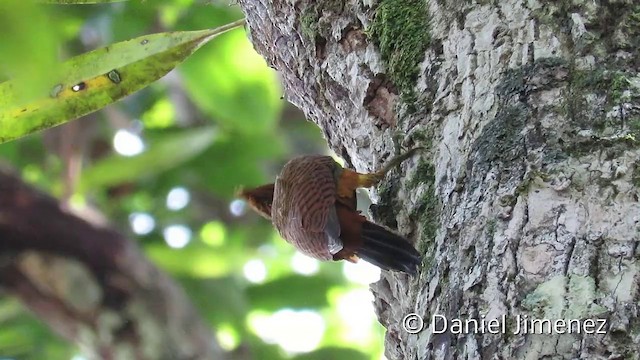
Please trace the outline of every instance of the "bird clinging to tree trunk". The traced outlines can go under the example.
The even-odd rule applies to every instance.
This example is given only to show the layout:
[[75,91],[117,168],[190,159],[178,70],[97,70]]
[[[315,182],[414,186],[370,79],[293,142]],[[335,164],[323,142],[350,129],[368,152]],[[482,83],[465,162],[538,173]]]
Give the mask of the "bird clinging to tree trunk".
[[357,203],[355,190],[359,187],[369,187],[375,185],[383,178],[384,174],[414,154],[419,148],[414,148],[390,161],[382,170],[369,174],[363,174],[342,167],[329,156],[313,155],[294,158],[286,164],[274,184],[268,184],[252,189],[242,189],[239,193],[257,213],[271,220],[283,238],[303,253],[319,260],[346,260],[354,262],[361,258],[383,269],[401,271],[411,274],[416,274],[416,268],[420,263],[420,255],[405,238],[369,221],[356,210]]

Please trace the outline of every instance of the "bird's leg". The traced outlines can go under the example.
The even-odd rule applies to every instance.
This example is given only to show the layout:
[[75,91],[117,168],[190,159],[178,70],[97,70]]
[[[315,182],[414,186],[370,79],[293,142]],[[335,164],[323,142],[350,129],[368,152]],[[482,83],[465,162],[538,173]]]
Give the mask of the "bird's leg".
[[377,184],[384,178],[385,174],[394,168],[399,165],[405,160],[412,156],[417,151],[424,148],[419,147],[411,149],[404,153],[391,159],[383,168],[373,173],[367,174],[358,174],[359,183],[360,187],[370,187]]
[[370,187],[379,183],[384,177],[386,173],[413,155],[419,150],[424,149],[421,147],[416,147],[392,159],[381,169],[375,172],[367,174],[359,173],[349,169],[344,169],[338,183],[338,195],[342,197],[347,197],[360,187]]

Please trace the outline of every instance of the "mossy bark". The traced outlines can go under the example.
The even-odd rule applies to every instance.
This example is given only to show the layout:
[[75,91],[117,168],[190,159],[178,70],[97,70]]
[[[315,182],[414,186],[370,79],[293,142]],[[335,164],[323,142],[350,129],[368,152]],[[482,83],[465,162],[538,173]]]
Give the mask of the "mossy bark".
[[0,284],[4,291],[18,298],[22,304],[53,329],[56,333],[80,346],[87,357],[93,359],[136,360],[161,359],[224,359],[228,356],[220,348],[208,325],[204,323],[180,287],[145,258],[134,242],[106,227],[90,223],[67,211],[56,200],[28,186],[4,168],[0,168]]
[[[640,8],[633,0],[602,2],[580,1],[545,2],[514,0],[496,2],[355,0],[321,6],[314,1],[239,0],[246,14],[254,46],[282,76],[287,98],[323,129],[330,146],[360,171],[378,168],[399,146],[422,145],[428,149],[420,159],[408,162],[377,188],[374,218],[413,239],[425,258],[418,278],[388,273],[372,287],[380,321],[387,327],[386,352],[389,359],[512,358],[635,358],[640,345],[639,296],[640,189],[640,56]],[[565,333],[537,334],[432,332],[427,325],[435,313],[450,319],[505,319],[511,331],[518,316],[533,319],[606,320],[606,334]],[[410,312],[423,316],[428,328],[417,334],[405,332],[400,321]],[[400,68],[390,59],[407,59]]]

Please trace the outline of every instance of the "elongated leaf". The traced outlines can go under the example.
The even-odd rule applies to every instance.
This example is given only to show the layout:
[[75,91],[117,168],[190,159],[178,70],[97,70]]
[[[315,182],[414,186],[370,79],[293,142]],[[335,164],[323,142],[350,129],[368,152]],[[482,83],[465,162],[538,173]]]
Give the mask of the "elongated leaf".
[[111,45],[73,58],[61,64],[58,69],[52,69],[58,80],[51,84],[49,93],[40,93],[36,96],[22,85],[19,78],[14,79],[0,84],[0,143],[26,135],[35,131],[55,126],[97,110],[126,96],[144,87],[163,76],[186,58],[198,48],[219,34],[243,24],[243,19],[230,24],[210,30],[162,33],[145,36]]
[[337,359],[364,360],[371,359],[371,354],[366,354],[362,352],[352,348],[336,347],[326,347],[306,354],[302,354],[294,357],[293,360],[314,360]]
[[150,145],[146,151],[139,155],[131,157],[126,157],[115,155],[108,157],[83,171],[80,181],[79,189],[81,192],[93,187],[113,185],[125,182],[134,181],[143,177],[153,175],[179,165],[202,152],[215,140],[215,131],[211,128],[204,129],[192,129],[176,134],[167,135]]
[[264,58],[257,54],[244,34],[238,32],[217,40],[215,46],[206,47],[191,57],[189,62],[180,67],[180,72],[183,76],[185,88],[191,98],[202,111],[214,117],[218,123],[236,129],[242,133],[262,133],[273,127],[280,118],[280,113],[285,102],[281,100],[282,90],[275,71],[266,66]]
[[[51,69],[56,67],[61,39],[60,33],[61,25],[51,20],[50,7],[39,6],[31,1],[19,0],[1,0],[0,5],[0,73],[0,82],[20,75],[22,86],[33,91],[40,89],[46,93],[48,83],[52,80],[50,77]],[[25,14],[28,14],[28,21],[25,21]]]
[[127,0],[36,0],[40,3],[49,4],[60,4],[67,5],[72,4],[70,5],[81,4],[94,4],[109,3],[120,2],[129,1]]

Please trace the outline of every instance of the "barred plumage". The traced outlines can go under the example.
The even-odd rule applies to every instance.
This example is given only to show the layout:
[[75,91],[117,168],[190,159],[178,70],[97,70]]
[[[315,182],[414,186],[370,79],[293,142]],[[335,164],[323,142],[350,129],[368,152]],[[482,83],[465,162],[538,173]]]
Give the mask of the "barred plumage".
[[330,156],[304,156],[293,159],[286,164],[278,177],[276,178],[272,211],[272,221],[284,239],[291,243],[305,254],[320,260],[331,260],[333,255],[330,249],[330,238],[337,239],[340,233],[334,207],[337,194],[337,184],[336,172],[340,167]]
[[360,187],[368,187],[378,183],[385,173],[416,152],[416,148],[391,160],[382,170],[371,174],[362,174],[343,168],[330,157],[317,155],[297,157],[288,162],[276,179],[275,184],[268,184],[252,189],[240,191],[240,195],[246,199],[252,208],[265,217],[270,218],[282,237],[306,255],[321,260],[342,260],[355,261],[360,257],[384,269],[402,271],[414,275],[420,262],[420,255],[406,239],[380,226],[370,222],[356,210],[355,188]]

